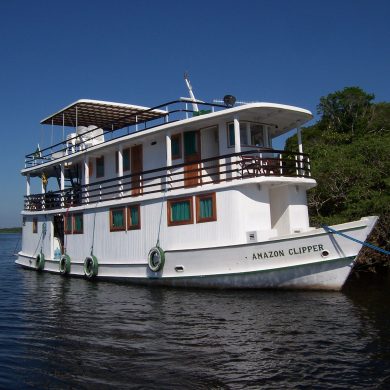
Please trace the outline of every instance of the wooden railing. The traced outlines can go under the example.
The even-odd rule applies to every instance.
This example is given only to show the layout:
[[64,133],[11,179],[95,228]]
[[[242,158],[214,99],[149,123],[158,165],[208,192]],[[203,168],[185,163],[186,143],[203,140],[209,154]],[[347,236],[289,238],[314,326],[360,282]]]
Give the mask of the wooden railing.
[[49,210],[65,208],[145,195],[155,193],[162,193],[173,190],[248,178],[266,176],[311,177],[309,155],[278,150],[264,149],[257,149],[238,153],[229,154],[197,161],[185,164],[179,164],[141,172],[136,172],[131,174],[91,183],[87,185],[74,186],[63,190],[25,196],[25,210]]

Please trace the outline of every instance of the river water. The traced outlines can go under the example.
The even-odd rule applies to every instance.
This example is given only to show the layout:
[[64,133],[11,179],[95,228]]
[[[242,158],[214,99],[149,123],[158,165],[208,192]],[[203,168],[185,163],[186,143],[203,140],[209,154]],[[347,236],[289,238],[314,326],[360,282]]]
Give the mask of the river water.
[[103,388],[173,389],[390,389],[390,275],[364,275],[350,279],[344,292],[264,291],[247,291],[199,290],[143,287],[109,282],[94,282],[25,270],[15,265],[12,254],[19,241],[20,235],[0,235],[0,388],[77,389]]

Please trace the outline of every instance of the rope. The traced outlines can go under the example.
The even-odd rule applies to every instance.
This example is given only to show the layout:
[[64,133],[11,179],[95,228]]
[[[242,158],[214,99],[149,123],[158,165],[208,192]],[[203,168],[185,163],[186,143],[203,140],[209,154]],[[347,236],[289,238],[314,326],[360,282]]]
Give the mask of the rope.
[[16,250],[20,242],[22,235],[19,235],[19,236],[18,240],[14,249],[14,254],[18,254],[16,252]]
[[[95,210],[94,217],[93,229],[92,242],[90,254],[92,257],[93,253],[94,243],[95,225],[96,215],[96,211]],[[95,209],[96,209],[97,204],[96,202]]]
[[[37,247],[36,248],[33,254],[33,257],[35,257],[35,255],[40,244],[41,240],[43,237],[44,232],[42,228],[42,230],[41,235],[38,241]],[[42,246],[41,249],[42,251]]]
[[162,215],[163,207],[167,191],[168,191],[168,187],[165,188],[165,189],[161,203],[160,216],[159,221],[158,232],[157,237],[156,246],[159,246],[160,242],[159,240],[160,236],[161,225],[162,219]]
[[390,251],[385,250],[374,245],[366,242],[361,241],[343,233],[332,228],[326,225],[321,225],[324,229],[325,230],[329,232],[334,233],[346,238],[358,243],[362,245],[377,251],[385,254],[386,255],[390,255]]
[[67,223],[68,213],[69,215],[69,210],[71,206],[72,205],[69,205],[65,213],[64,225],[63,229],[64,227],[64,254],[66,254],[67,240],[67,235],[69,235],[65,233],[65,228]]

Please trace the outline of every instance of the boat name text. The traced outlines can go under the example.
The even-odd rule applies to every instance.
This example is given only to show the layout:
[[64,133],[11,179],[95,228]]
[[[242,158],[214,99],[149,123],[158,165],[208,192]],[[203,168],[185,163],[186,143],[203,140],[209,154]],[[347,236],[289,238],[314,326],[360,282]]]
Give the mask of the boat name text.
[[[314,245],[304,246],[296,248],[291,248],[287,250],[286,251],[290,256],[303,254],[307,253],[318,252],[323,251],[324,249],[323,245],[319,244],[318,245]],[[285,256],[285,250],[275,250],[273,251],[265,251],[261,252],[253,253],[252,258],[252,260],[269,259],[270,258],[283,257]]]

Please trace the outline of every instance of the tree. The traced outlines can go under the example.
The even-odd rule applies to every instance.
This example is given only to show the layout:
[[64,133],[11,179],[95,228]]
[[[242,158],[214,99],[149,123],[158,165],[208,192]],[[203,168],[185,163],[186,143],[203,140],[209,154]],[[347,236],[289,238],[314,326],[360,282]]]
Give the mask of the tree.
[[[355,220],[368,215],[378,215],[380,218],[369,240],[384,249],[390,250],[390,160],[389,156],[390,144],[390,103],[372,103],[373,96],[356,87],[350,87],[321,98],[318,107],[319,113],[323,115],[320,120],[312,126],[302,129],[302,139],[305,152],[310,155],[312,176],[317,180],[318,186],[308,191],[308,202],[311,224],[317,226],[324,224],[330,225]],[[368,250],[359,258],[367,267],[378,264],[390,266],[390,257]],[[286,150],[297,151],[296,135],[286,141]]]
[[352,138],[357,135],[365,133],[371,120],[373,112],[372,108],[373,104],[374,94],[368,94],[358,87],[347,87],[340,91],[337,91],[326,96],[320,98],[320,102],[317,108],[317,113],[322,116],[319,126],[324,132],[329,141],[333,140],[334,142],[345,141],[350,142]]

